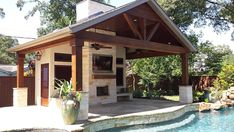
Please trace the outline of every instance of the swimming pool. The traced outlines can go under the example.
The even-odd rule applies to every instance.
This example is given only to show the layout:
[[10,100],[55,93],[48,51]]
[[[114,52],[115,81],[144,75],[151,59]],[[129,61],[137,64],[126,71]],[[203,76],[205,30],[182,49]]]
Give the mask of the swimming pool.
[[152,124],[146,125],[139,125],[127,127],[117,128],[108,129],[101,132],[110,132],[108,131],[115,132],[153,132],[158,131],[175,132],[179,131],[180,132],[195,132],[193,131],[200,132],[210,131],[213,132],[218,132],[222,131],[225,132],[229,132],[234,131],[234,108],[227,108],[222,110],[202,113],[198,112],[190,112],[185,114],[179,118],[170,121]]

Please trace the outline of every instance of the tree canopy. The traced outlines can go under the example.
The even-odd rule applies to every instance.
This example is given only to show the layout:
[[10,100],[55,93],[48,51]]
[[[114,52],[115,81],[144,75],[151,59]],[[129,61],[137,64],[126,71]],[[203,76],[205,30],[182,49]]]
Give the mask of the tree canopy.
[[3,8],[0,7],[0,18],[4,18],[5,17],[5,13],[3,9]]
[[194,59],[196,60],[193,65],[194,75],[212,75],[210,76],[218,75],[218,74],[221,70],[223,61],[224,61],[225,56],[233,55],[232,54],[232,52],[230,48],[226,45],[221,45],[215,46],[211,43],[209,42],[199,43],[198,50],[199,52],[196,54]]
[[10,38],[12,37],[4,36],[0,34],[0,64],[15,64],[16,57],[15,54],[7,52],[6,49],[13,47],[17,45],[18,45],[18,41],[15,39]]
[[167,13],[176,24],[183,29],[187,29],[188,26],[194,23],[196,27],[200,27],[204,25],[209,25],[214,27],[215,31],[219,32],[222,31],[226,31],[230,29],[230,24],[233,25],[234,23],[234,1],[232,0],[221,0],[223,1],[217,0],[166,0],[159,0],[160,5],[164,8]]

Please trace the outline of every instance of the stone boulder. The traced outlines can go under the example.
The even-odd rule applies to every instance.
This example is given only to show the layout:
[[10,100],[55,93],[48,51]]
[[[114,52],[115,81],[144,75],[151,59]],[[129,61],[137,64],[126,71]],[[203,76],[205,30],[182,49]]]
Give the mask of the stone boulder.
[[234,87],[230,87],[230,90],[233,91],[234,91]]
[[203,102],[199,104],[199,110],[200,112],[205,111],[206,111],[210,110],[211,106],[211,103],[205,103]]
[[218,102],[211,104],[210,109],[213,110],[219,110],[226,107],[226,104],[222,103],[223,102],[219,101]]
[[234,106],[234,101],[230,99],[225,99],[227,100],[222,100],[222,104],[224,104],[229,107],[230,107]]
[[228,99],[234,100],[234,94],[230,94],[228,97],[230,98]]

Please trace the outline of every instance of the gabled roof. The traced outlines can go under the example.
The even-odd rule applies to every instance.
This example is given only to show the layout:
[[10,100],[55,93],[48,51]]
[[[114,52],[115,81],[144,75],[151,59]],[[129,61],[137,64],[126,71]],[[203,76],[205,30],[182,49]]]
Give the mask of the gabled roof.
[[105,21],[120,14],[125,12],[138,6],[147,3],[160,18],[173,32],[180,40],[191,52],[195,52],[197,50],[196,49],[191,43],[184,35],[179,29],[170,19],[162,9],[156,2],[155,0],[137,0],[135,1],[130,3],[119,7],[96,16],[85,20],[80,21],[75,24],[74,24],[50,34],[44,36],[37,39],[24,44],[19,45],[15,47],[9,49],[8,51],[12,52],[16,52],[21,50],[35,46],[37,46],[48,41],[52,41],[56,39],[57,38],[71,35],[78,32],[91,27],[97,24]]

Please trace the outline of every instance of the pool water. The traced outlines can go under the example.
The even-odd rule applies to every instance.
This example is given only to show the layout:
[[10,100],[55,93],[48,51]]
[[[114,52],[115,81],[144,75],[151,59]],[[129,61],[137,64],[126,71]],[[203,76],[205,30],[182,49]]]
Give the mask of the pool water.
[[219,111],[204,112],[206,113],[200,112],[190,112],[185,114],[179,118],[170,121],[146,125],[139,125],[127,127],[119,128],[114,128],[102,131],[105,132],[154,132],[158,131],[171,132],[218,132],[234,132],[234,108],[227,108]]

